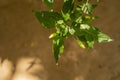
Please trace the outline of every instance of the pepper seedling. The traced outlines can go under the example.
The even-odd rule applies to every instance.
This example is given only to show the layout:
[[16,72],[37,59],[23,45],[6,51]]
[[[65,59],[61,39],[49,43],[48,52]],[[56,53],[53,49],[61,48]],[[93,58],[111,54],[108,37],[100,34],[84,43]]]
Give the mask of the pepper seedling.
[[57,30],[54,33],[50,34],[49,38],[52,39],[53,39],[52,50],[53,48],[54,57],[57,64],[60,57],[64,50],[64,39],[68,38],[73,37],[77,40],[76,41],[81,48],[93,48],[94,43],[98,43],[109,42],[113,40],[107,35],[103,33],[97,28],[92,24],[92,20],[93,22],[97,17],[93,15],[94,8],[98,5],[90,3],[89,0],[76,0],[77,4],[78,3],[80,4],[75,5],[75,0],[63,0],[64,2],[62,8],[60,12],[55,11],[53,8],[53,6],[54,0],[43,0],[43,2],[51,9],[47,11],[34,11],[33,9],[33,13],[41,24],[46,28],[48,29],[52,29]]

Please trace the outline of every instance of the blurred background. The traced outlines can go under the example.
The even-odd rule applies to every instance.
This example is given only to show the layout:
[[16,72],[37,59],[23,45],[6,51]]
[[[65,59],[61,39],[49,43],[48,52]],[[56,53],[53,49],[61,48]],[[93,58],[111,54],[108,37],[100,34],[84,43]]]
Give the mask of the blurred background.
[[[19,75],[21,75],[21,77],[26,77],[23,79],[19,79],[22,80],[120,80],[120,0],[100,0],[99,6],[96,8],[94,14],[100,17],[95,21],[94,22],[95,27],[96,26],[105,33],[112,37],[114,40],[113,42],[102,44],[95,44],[93,49],[90,50],[86,49],[82,49],[76,44],[75,40],[71,38],[71,39],[65,41],[65,51],[62,56],[57,67],[55,64],[54,57],[51,48],[52,44],[52,40],[48,39],[49,33],[50,33],[54,32],[51,30],[47,30],[41,26],[39,22],[37,20],[32,13],[32,10],[47,10],[47,7],[40,1],[42,0],[0,0],[0,68],[4,68],[5,66],[5,70],[0,69],[1,73],[5,71],[6,79],[5,77],[3,79],[1,75],[0,80],[11,80],[11,78],[14,80],[18,80]],[[58,10],[61,5],[61,0],[56,0],[55,9]],[[7,72],[9,72],[9,74],[6,73]]]

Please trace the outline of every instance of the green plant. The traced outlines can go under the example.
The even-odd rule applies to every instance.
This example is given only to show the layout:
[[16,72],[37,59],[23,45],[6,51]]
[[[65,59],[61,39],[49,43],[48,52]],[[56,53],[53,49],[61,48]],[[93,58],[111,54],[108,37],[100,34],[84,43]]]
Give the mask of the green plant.
[[113,40],[108,36],[100,31],[99,29],[92,25],[92,21],[96,19],[97,17],[93,15],[93,11],[97,5],[89,3],[89,0],[76,0],[79,4],[75,5],[75,0],[68,0],[64,0],[64,3],[62,7],[61,12],[56,12],[53,10],[53,6],[54,0],[44,0],[42,1],[46,3],[45,4],[51,9],[47,11],[43,11],[39,12],[37,11],[33,11],[34,14],[40,23],[46,28],[50,29],[54,29],[57,31],[53,33],[48,37],[53,39],[53,51],[56,62],[57,63],[60,57],[64,50],[64,40],[65,38],[74,37],[81,48],[92,48],[94,43],[98,42],[99,43],[105,42],[109,42]]

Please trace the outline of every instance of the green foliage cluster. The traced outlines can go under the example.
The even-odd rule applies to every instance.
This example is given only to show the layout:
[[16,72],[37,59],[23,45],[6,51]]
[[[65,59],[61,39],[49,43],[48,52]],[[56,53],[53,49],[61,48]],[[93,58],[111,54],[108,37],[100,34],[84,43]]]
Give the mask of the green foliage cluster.
[[54,55],[56,62],[57,63],[60,57],[64,50],[64,40],[65,38],[69,38],[73,36],[76,40],[76,41],[82,49],[83,48],[92,48],[94,44],[94,43],[98,42],[96,43],[109,42],[113,40],[107,35],[101,32],[99,29],[92,25],[92,21],[96,19],[97,17],[93,15],[93,11],[97,5],[96,4],[92,4],[87,0],[76,0],[79,4],[75,5],[75,0],[68,0],[64,0],[64,3],[62,7],[61,12],[56,12],[53,10],[53,6],[54,0],[44,0],[42,1],[46,3],[45,4],[51,9],[48,11],[43,11],[39,12],[37,11],[33,11],[34,14],[40,23],[46,28],[50,29],[54,29],[57,31],[53,33],[48,37],[53,39],[53,47],[52,45]]

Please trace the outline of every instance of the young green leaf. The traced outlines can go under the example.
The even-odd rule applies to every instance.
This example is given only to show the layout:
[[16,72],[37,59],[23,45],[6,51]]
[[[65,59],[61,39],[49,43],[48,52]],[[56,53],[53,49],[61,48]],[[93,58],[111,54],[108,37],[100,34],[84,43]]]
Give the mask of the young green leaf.
[[109,42],[113,40],[107,35],[101,32],[98,34],[98,41],[99,43],[104,42]]
[[61,37],[66,38],[68,37],[69,30],[68,26],[67,28],[65,24],[60,24],[58,27],[57,32]]
[[[93,48],[94,43],[96,42],[94,38],[95,35],[91,34],[86,34],[85,39],[86,37],[86,44],[87,48]],[[92,33],[91,31],[90,33]]]
[[55,27],[57,23],[57,21],[62,20],[63,19],[61,15],[59,13],[55,12],[43,11],[41,12],[33,11],[34,14],[40,23],[46,28],[55,28]]
[[53,6],[53,4],[54,0],[41,0],[50,8],[54,7]]
[[87,48],[93,48],[93,46],[95,42],[96,41],[87,41]]

